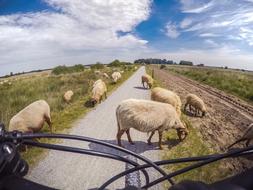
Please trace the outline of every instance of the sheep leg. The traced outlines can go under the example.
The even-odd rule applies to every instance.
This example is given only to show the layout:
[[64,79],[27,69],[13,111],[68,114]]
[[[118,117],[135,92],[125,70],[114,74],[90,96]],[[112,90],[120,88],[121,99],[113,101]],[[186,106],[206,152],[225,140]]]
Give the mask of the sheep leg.
[[45,116],[45,120],[47,123],[50,129],[50,132],[53,133],[52,122],[50,117],[49,116]]
[[145,88],[143,80],[142,82],[143,88]]
[[158,143],[160,150],[164,149],[162,147],[162,137],[163,131],[158,131],[159,137],[159,143]]
[[186,103],[184,107],[184,110],[185,112],[188,104]]
[[107,93],[105,91],[105,100],[107,97]]
[[246,142],[246,147],[248,147],[251,140],[252,139],[248,139]]
[[129,143],[133,145],[134,144],[131,138],[130,133],[130,129],[129,129],[127,130],[126,131],[126,132]]
[[117,138],[118,144],[119,146],[123,147],[121,143],[121,138],[125,131],[123,130],[119,130],[117,134]]
[[151,139],[155,133],[155,131],[152,131],[150,137],[148,139],[148,145],[152,145],[151,140]]

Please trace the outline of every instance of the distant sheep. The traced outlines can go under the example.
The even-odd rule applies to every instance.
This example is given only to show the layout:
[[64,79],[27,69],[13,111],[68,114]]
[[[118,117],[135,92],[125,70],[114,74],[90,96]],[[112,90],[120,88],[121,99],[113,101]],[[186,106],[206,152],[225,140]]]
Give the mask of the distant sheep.
[[72,97],[74,94],[72,90],[68,90],[67,93],[66,91],[63,97],[65,102],[69,103],[70,102]]
[[151,89],[153,85],[153,79],[150,75],[146,74],[142,76],[141,79],[143,87],[145,88],[144,82],[145,83],[146,83],[148,87],[146,87]]
[[119,72],[122,74],[125,72],[122,70]]
[[50,108],[48,104],[45,100],[39,100],[32,103],[19,112],[14,116],[11,119],[9,125],[9,131],[13,131],[15,130],[20,131],[26,133],[32,133],[37,132],[41,130],[43,126],[45,121],[46,121],[50,129],[50,130],[52,134],[52,125],[50,113]]
[[106,99],[107,97],[106,92],[107,94],[107,88],[105,82],[100,79],[98,80],[94,83],[92,91],[92,95],[91,102],[94,107],[96,103],[101,103],[102,99],[102,97],[104,94]]
[[118,83],[117,82],[121,77],[121,73],[119,72],[113,72],[112,75],[111,75],[114,83]]
[[107,73],[103,73],[103,77],[107,78],[108,80],[110,78]]
[[157,130],[159,134],[159,148],[162,149],[161,142],[162,138],[162,134],[164,130],[174,129],[178,131],[177,132],[179,139],[182,140],[188,135],[188,131],[181,121],[174,107],[168,104],[147,100],[128,99],[120,103],[116,110],[116,115],[118,128],[117,137],[118,145],[122,147],[121,140],[122,135],[126,132],[128,139],[129,143],[133,144],[132,140],[130,136],[130,128],[133,128],[142,132],[152,132],[148,140],[148,144],[151,144],[151,138]]
[[249,125],[249,127],[241,138],[229,146],[228,149],[235,145],[236,144],[243,141],[246,141],[246,146],[248,147],[250,142],[253,138],[253,123]]
[[169,104],[173,106],[176,110],[179,116],[181,116],[181,107],[182,105],[180,97],[174,92],[163,88],[157,87],[151,90],[151,100],[152,100]]
[[206,108],[204,103],[203,100],[194,94],[188,94],[186,97],[186,103],[184,107],[184,109],[185,111],[188,104],[189,106],[190,111],[192,111],[192,107],[196,108],[195,109],[195,117],[198,113],[199,115],[199,111],[202,112],[202,117],[205,116],[206,112]]

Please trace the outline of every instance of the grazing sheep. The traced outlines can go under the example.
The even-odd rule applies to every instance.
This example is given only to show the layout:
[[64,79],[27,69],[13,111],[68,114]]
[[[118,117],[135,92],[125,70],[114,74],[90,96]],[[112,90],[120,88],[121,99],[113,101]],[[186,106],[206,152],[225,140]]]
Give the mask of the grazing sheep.
[[112,76],[113,82],[116,83],[121,77],[121,73],[119,72],[113,72],[111,76]]
[[152,100],[169,104],[173,106],[176,110],[179,116],[181,116],[181,108],[182,104],[179,96],[174,92],[163,88],[157,87],[153,89],[152,88],[151,95],[151,100]]
[[65,102],[69,103],[70,102],[72,97],[74,94],[72,90],[68,90],[67,93],[66,91],[63,97]]
[[166,130],[173,129],[177,130],[177,133],[180,140],[183,140],[187,136],[188,132],[187,130],[181,121],[174,107],[168,104],[147,100],[128,99],[120,103],[116,110],[116,115],[118,128],[117,137],[118,145],[122,147],[121,140],[121,136],[126,132],[128,139],[129,143],[133,144],[130,135],[130,128],[133,128],[142,132],[152,132],[148,140],[148,144],[151,144],[151,139],[157,129],[159,136],[159,146],[162,150],[161,142],[162,136],[163,131]]
[[107,73],[103,73],[103,77],[107,78],[108,80],[110,78]]
[[184,109],[185,111],[188,104],[191,112],[193,106],[195,109],[195,116],[200,113],[198,112],[201,111],[202,113],[202,117],[205,116],[206,112],[206,108],[204,103],[203,100],[194,94],[188,94],[186,97],[186,103],[184,107]]
[[107,88],[105,83],[100,79],[98,80],[94,83],[92,91],[92,95],[91,102],[94,107],[95,105],[95,104],[99,102],[100,103],[101,103],[102,97],[104,94],[106,99],[107,98],[106,91],[107,93]]
[[123,70],[119,72],[122,74],[125,72]]
[[19,112],[14,116],[11,119],[9,125],[9,131],[13,131],[15,130],[20,131],[26,133],[32,133],[37,132],[41,130],[43,126],[45,121],[46,121],[50,129],[50,130],[52,134],[52,124],[50,114],[50,108],[48,104],[45,100],[39,100],[32,103]]
[[243,141],[246,141],[246,146],[248,147],[250,142],[253,138],[253,123],[249,125],[249,127],[244,134],[240,139],[236,141],[228,147],[228,149],[235,145],[236,144]]
[[153,85],[153,79],[150,75],[146,74],[141,77],[143,87],[145,88],[144,82],[145,83],[146,83],[148,87],[146,87],[151,89]]
[[137,70],[137,66],[136,67],[135,65],[134,70]]

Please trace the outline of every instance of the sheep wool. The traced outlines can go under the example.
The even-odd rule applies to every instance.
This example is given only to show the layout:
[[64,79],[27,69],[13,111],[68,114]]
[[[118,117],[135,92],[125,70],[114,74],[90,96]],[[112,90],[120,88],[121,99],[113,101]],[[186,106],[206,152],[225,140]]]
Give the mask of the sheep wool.
[[164,130],[172,129],[176,129],[178,133],[180,140],[182,140],[182,135],[186,136],[188,134],[187,130],[181,121],[174,107],[168,104],[147,100],[128,99],[120,103],[116,110],[116,113],[118,128],[117,138],[119,146],[121,146],[121,137],[126,131],[129,142],[132,143],[129,130],[132,128],[142,132],[152,132],[152,133],[148,140],[149,144],[154,133],[157,130],[159,134],[159,147],[162,148],[161,145],[162,134]]
[[176,110],[179,116],[181,116],[181,107],[182,105],[180,97],[174,92],[163,88],[157,87],[151,90],[151,100],[152,100],[169,104],[173,106]]
[[45,100],[39,100],[32,103],[19,112],[14,116],[11,119],[9,123],[9,131],[13,131],[15,130],[27,133],[28,132],[37,132],[41,130],[43,126],[45,121],[46,121],[52,133],[52,125],[50,113],[50,108],[48,104]]

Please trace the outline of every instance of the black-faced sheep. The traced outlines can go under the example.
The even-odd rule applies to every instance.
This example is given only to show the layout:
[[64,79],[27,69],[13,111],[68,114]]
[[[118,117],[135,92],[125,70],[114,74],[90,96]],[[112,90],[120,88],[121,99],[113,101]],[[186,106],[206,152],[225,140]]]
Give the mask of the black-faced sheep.
[[194,94],[188,94],[186,97],[186,103],[184,107],[184,110],[186,110],[186,108],[189,104],[189,108],[191,112],[192,111],[192,107],[196,108],[195,109],[195,116],[198,116],[196,115],[200,113],[198,112],[202,112],[202,117],[205,116],[206,112],[206,107],[202,99],[197,96]]
[[181,121],[174,107],[168,104],[147,100],[128,99],[120,103],[116,110],[117,123],[118,127],[117,137],[118,145],[122,147],[121,140],[121,136],[126,132],[128,139],[129,143],[133,144],[130,135],[130,128],[133,128],[142,132],[150,132],[152,133],[148,140],[149,145],[151,143],[151,139],[156,130],[159,134],[159,148],[162,149],[161,143],[163,131],[166,130],[173,129],[177,130],[178,136],[181,141],[188,135],[188,131]]
[[9,131],[13,131],[15,130],[20,131],[26,133],[32,133],[37,132],[41,130],[43,126],[45,121],[46,121],[50,129],[50,130],[52,134],[52,125],[50,113],[50,108],[48,104],[45,100],[39,100],[32,103],[19,112],[14,116],[11,119],[9,125]]
[[181,116],[181,107],[182,105],[180,97],[174,92],[163,88],[157,87],[151,90],[151,100],[152,100],[169,104],[173,106],[176,110],[179,116]]

